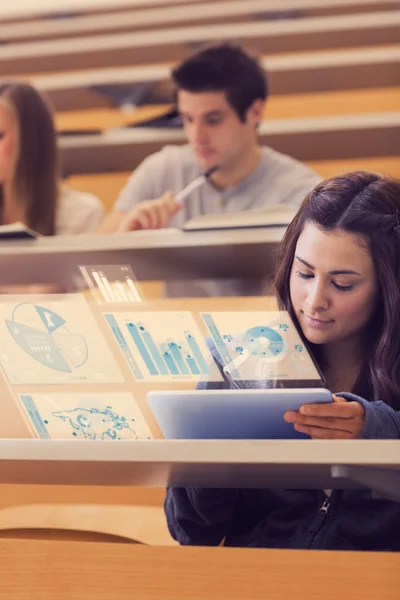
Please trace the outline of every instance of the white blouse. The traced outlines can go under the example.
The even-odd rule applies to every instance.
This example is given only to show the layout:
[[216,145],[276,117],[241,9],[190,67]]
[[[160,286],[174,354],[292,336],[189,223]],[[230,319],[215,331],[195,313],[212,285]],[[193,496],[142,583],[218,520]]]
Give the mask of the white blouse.
[[71,188],[63,184],[56,215],[56,235],[71,235],[85,233],[95,232],[103,218],[105,213],[104,207],[100,200],[94,195]]

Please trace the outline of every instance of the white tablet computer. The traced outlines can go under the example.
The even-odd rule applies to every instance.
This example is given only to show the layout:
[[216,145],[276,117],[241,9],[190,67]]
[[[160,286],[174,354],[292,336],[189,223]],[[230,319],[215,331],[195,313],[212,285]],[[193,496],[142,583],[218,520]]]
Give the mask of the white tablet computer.
[[296,431],[293,425],[284,420],[284,413],[289,410],[298,410],[303,404],[332,402],[332,394],[329,390],[321,388],[301,389],[251,389],[172,391],[153,391],[148,393],[147,401],[165,438],[170,439],[305,439],[309,437]]

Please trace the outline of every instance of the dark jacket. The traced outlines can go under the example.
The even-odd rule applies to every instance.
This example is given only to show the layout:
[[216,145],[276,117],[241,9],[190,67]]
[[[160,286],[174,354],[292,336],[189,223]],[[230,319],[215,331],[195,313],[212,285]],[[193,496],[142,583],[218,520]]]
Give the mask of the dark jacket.
[[[400,503],[374,498],[369,490],[334,490],[328,500],[322,490],[209,489],[171,488],[166,491],[165,510],[170,533],[181,545],[218,545],[225,538],[225,546],[280,548],[310,548],[347,550],[400,551]],[[400,439],[400,414],[382,402],[371,402],[350,394],[338,394],[350,401],[358,401],[363,405],[366,417],[361,439]],[[260,382],[248,382],[248,387],[260,387]],[[224,382],[214,387],[230,387],[228,382]],[[214,352],[214,357],[218,362],[218,354]]]

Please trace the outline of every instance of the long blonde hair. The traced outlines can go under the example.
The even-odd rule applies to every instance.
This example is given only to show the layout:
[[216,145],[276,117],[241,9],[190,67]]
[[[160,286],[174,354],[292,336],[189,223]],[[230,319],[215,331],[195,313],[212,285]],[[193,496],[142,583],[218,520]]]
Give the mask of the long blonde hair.
[[[19,138],[11,188],[16,197],[23,207],[26,214],[27,226],[44,235],[53,235],[55,231],[56,210],[58,197],[58,162],[56,134],[51,111],[42,96],[29,84],[16,82],[0,83],[0,97],[13,111],[17,120]],[[0,207],[3,212],[3,190],[0,183]]]

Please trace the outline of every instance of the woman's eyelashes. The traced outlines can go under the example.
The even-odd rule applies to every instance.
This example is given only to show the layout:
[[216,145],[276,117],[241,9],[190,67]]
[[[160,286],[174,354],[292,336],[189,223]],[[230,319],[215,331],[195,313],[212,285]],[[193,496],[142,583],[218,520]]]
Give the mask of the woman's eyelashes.
[[[339,291],[343,292],[350,291],[355,287],[354,285],[350,285],[344,286],[339,284],[332,280],[331,282],[334,287]],[[302,279],[310,279],[314,277],[314,275],[301,272],[302,271],[296,271],[296,275]]]

